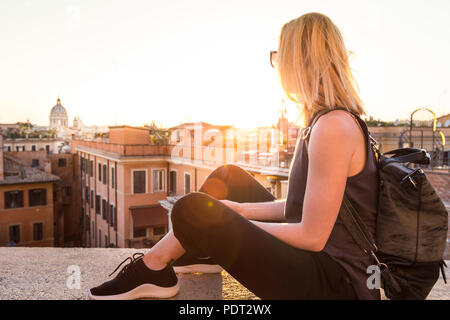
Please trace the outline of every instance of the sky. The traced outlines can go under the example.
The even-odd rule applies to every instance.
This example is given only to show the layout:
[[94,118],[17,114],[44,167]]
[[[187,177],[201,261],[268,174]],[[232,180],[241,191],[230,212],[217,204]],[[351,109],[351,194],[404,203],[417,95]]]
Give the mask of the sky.
[[[361,0],[357,1],[309,0],[141,0],[0,0],[0,124],[28,120],[39,125],[48,125],[50,110],[59,96],[69,115],[69,123],[78,115],[86,125],[141,125],[155,121],[158,125],[171,126],[188,121],[200,121],[244,127],[271,125],[276,122],[284,96],[276,72],[269,65],[269,51],[277,49],[279,33],[283,24],[305,13],[315,11],[328,15],[342,32],[347,49],[354,52],[350,63],[368,114],[384,120],[406,119],[417,107],[429,107],[439,115],[450,113],[450,1],[427,0],[423,1]],[[295,121],[299,115],[294,103],[287,103],[289,120]]]

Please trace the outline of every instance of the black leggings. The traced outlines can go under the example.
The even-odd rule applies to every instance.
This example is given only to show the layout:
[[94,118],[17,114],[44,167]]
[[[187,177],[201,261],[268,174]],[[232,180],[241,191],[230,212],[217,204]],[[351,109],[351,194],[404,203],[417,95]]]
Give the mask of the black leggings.
[[264,202],[276,200],[273,195],[241,168],[233,165],[227,165],[218,168],[208,177],[199,192],[190,193],[176,202],[171,214],[174,234],[188,254],[198,257],[210,257],[249,290],[262,299],[357,299],[344,269],[323,252],[312,252],[295,248],[274,237],[217,200],[226,199],[238,202]]

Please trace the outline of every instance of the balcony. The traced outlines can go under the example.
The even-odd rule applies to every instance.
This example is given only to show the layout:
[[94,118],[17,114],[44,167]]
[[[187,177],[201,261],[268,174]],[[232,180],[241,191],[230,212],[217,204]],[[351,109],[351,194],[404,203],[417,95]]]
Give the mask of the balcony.
[[173,146],[167,145],[159,146],[161,145],[139,144],[124,144],[104,142],[97,141],[77,140],[72,140],[72,145],[76,147],[84,147],[88,149],[100,151],[111,154],[116,154],[120,156],[165,156],[170,155],[172,150]]
[[[116,266],[126,258],[136,252],[145,252],[145,249],[88,248],[56,248],[0,247],[0,300],[12,299],[55,300],[71,300],[88,299],[87,292],[90,288],[98,285],[109,279],[108,274],[114,270]],[[231,277],[227,272],[224,271],[220,274],[178,274],[181,286],[179,294],[171,299],[182,300],[247,300],[259,299]],[[427,299],[446,300],[450,299],[450,291],[441,276]],[[69,281],[75,270],[80,270],[80,288]],[[446,269],[447,278],[450,279],[450,270]],[[449,266],[450,261],[446,261]]]

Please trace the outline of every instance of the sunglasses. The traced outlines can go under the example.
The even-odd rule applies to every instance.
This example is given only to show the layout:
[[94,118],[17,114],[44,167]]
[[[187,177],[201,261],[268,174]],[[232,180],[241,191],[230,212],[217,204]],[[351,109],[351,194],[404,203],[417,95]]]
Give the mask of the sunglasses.
[[270,51],[270,63],[273,69],[274,67],[275,69],[276,64],[275,61],[277,61],[273,59],[275,59],[278,52],[276,51]]

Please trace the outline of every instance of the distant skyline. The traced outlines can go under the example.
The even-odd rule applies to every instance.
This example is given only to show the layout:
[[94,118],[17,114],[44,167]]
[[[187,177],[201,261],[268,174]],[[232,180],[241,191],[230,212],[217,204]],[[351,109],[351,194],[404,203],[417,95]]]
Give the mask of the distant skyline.
[[[283,95],[275,72],[269,65],[269,51],[277,49],[279,32],[283,24],[307,12],[316,11],[328,15],[342,31],[347,48],[355,53],[351,63],[368,115],[388,121],[408,118],[411,111],[419,107],[429,107],[439,115],[450,113],[450,1],[381,1],[283,0],[278,1],[236,0],[219,1],[197,0],[186,1],[180,0],[94,0],[1,0],[0,5],[0,124],[28,120],[39,125],[48,125],[50,110],[59,96],[69,115],[69,124],[76,115],[87,125],[101,126],[118,124],[141,125],[154,121],[165,126],[173,126],[185,121],[198,121],[247,127],[271,125],[276,122]],[[297,120],[298,112],[292,103],[287,103],[290,121]]]

